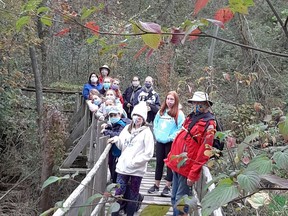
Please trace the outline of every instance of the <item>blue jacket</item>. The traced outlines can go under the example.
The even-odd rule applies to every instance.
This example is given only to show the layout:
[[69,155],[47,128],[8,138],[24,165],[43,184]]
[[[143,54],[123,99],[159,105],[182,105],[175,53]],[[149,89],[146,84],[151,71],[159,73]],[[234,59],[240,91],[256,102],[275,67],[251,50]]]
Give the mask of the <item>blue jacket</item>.
[[179,130],[180,130],[185,119],[185,117],[182,111],[180,109],[178,113],[177,124],[176,123],[174,118],[169,115],[168,116],[167,109],[164,114],[161,117],[159,110],[155,117],[153,125],[154,125],[153,130],[156,141],[164,144],[169,142],[173,141],[177,134]]
[[[119,136],[119,135],[126,125],[130,123],[131,121],[130,119],[126,118],[121,118],[119,121],[113,124],[108,124],[108,125],[105,130],[104,133],[105,136],[109,136],[110,138],[115,136]],[[116,157],[119,157],[121,154],[121,150],[119,150],[115,144],[113,144],[110,151],[112,151],[112,155]]]
[[83,94],[84,100],[87,100],[89,97],[89,93],[91,89],[95,89],[99,91],[102,89],[102,84],[99,84],[95,86],[96,85],[91,85],[90,83],[86,83],[83,87],[82,96]]

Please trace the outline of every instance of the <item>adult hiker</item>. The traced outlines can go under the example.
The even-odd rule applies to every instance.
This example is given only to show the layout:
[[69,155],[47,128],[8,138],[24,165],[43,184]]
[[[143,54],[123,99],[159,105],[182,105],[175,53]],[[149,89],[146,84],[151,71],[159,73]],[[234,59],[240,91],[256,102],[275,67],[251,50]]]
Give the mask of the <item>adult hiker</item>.
[[149,123],[153,122],[154,119],[160,107],[160,102],[158,93],[153,89],[153,79],[151,76],[147,76],[145,79],[144,85],[141,89],[136,92],[133,101],[133,107],[141,101],[143,101],[146,103],[147,109],[147,122]]
[[[164,160],[167,156],[170,151],[172,143],[176,135],[181,128],[184,121],[185,117],[183,113],[179,108],[179,98],[178,94],[174,91],[170,91],[166,96],[164,101],[161,106],[161,107],[156,116],[153,123],[153,131],[156,141],[156,160],[155,181],[154,185],[147,192],[151,194],[160,192],[159,191],[160,182],[162,178],[164,165]],[[171,196],[170,187],[171,187],[172,179],[173,175],[171,169],[167,166],[167,174],[165,178],[166,182],[165,186],[160,196]]]
[[140,80],[138,76],[134,76],[132,80],[131,85],[127,88],[126,89],[123,94],[124,104],[124,106],[123,107],[127,114],[128,118],[132,119],[131,118],[131,114],[133,110],[133,100],[137,91],[141,89]]
[[104,82],[104,78],[108,77],[110,73],[110,68],[106,65],[104,65],[100,67],[99,70],[100,73],[99,78],[99,82],[102,84]]
[[100,91],[102,89],[102,85],[99,81],[98,77],[95,73],[91,73],[89,76],[88,81],[83,87],[82,94],[84,98],[84,100],[88,100],[89,98],[89,94],[92,89],[97,89],[95,90]]
[[[185,195],[191,195],[191,188],[193,185],[200,177],[202,166],[209,160],[209,156],[205,155],[204,152],[212,148],[216,129],[215,116],[210,112],[210,108],[213,104],[208,98],[208,93],[198,91],[193,94],[192,99],[187,100],[192,106],[192,111],[186,118],[183,124],[182,130],[178,133],[173,142],[170,152],[165,160],[166,165],[173,171],[172,191],[171,200],[173,208],[173,215],[176,216],[186,214],[189,212],[189,206],[185,206],[183,212],[177,209],[176,203]],[[185,159],[186,161],[179,168],[179,164]],[[174,157],[182,153],[183,157]]]

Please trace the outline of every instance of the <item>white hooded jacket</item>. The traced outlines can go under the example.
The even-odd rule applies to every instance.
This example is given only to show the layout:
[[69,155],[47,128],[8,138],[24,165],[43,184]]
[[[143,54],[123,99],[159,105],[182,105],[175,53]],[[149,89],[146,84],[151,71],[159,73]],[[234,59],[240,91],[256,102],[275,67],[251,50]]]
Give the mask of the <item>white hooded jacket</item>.
[[127,125],[122,131],[119,136],[118,141],[116,144],[118,148],[122,151],[121,155],[118,160],[116,167],[116,172],[122,174],[126,175],[139,176],[143,177],[147,169],[147,165],[149,161],[153,156],[154,150],[154,140],[152,132],[148,126],[143,126],[138,129],[132,129],[130,134],[128,130],[129,125]]

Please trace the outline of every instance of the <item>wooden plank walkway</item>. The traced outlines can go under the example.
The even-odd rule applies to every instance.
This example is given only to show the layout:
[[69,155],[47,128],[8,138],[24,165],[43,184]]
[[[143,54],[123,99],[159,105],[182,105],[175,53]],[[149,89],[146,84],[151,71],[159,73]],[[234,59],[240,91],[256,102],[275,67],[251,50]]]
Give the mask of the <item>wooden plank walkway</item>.
[[[155,179],[155,168],[154,168],[149,165],[148,166],[148,170],[144,176],[141,183],[140,192],[143,196],[144,194],[144,198],[143,202],[153,204],[151,203],[162,204],[166,204],[171,205],[171,198],[169,197],[161,197],[160,195],[165,185],[165,180],[161,180],[159,192],[158,194],[148,194],[148,189],[154,185]],[[147,205],[143,204],[142,204],[141,208],[138,212],[133,215],[138,216],[139,216],[141,212]],[[169,212],[165,215],[173,215],[173,211],[171,206],[169,210]],[[162,175],[165,176],[165,175],[166,174]]]

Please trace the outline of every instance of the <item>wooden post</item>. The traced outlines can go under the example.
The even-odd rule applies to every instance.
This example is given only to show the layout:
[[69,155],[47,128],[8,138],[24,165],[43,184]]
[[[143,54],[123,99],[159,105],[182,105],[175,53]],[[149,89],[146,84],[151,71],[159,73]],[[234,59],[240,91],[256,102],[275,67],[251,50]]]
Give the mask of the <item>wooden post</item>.
[[[98,171],[94,178],[93,187],[94,191],[103,193],[104,192],[105,192],[107,182],[107,178],[108,160],[108,152],[107,156]],[[96,144],[96,157],[100,159],[101,153],[106,148],[108,137],[106,136],[104,137],[99,138],[99,142],[97,146]],[[100,210],[99,215],[105,215],[105,204],[102,205],[102,209]],[[99,203],[99,201],[96,202]]]
[[[84,135],[87,130],[89,126],[90,116],[91,113],[85,101],[84,105],[85,103],[85,109],[84,122],[83,133]],[[87,156],[87,148],[85,147],[82,152],[82,154]]]

